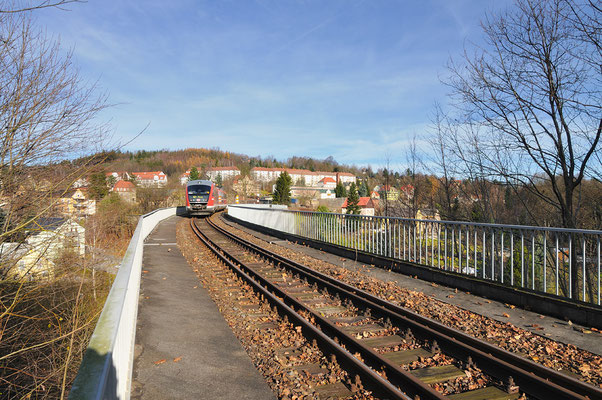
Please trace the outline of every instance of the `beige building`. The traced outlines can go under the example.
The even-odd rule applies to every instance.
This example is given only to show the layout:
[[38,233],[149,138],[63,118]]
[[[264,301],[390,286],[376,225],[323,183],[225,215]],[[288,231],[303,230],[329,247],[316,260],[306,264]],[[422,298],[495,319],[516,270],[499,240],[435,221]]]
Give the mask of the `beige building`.
[[221,176],[222,181],[232,178],[236,177],[236,176],[240,175],[240,171],[237,167],[231,166],[226,167],[215,167],[207,168],[206,173],[209,180],[216,182],[218,176]]
[[[416,214],[416,220],[422,220],[441,221],[440,215],[438,210],[428,209],[419,209]],[[434,228],[435,223],[423,222],[418,222],[418,229],[421,234],[426,232],[426,235],[430,235],[434,232],[435,226]]]
[[86,188],[78,188],[69,192],[58,200],[57,211],[62,215],[68,217],[84,217],[96,214],[96,201],[88,198],[88,193]]
[[111,191],[116,193],[123,199],[130,202],[136,202],[136,188],[133,183],[129,181],[121,180],[116,183],[111,190]]

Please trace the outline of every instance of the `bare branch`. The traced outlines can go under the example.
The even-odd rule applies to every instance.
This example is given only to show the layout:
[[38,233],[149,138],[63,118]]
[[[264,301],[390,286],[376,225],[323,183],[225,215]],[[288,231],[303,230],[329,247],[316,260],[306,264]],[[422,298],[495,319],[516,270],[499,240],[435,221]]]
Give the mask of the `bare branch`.
[[23,4],[20,2],[5,2],[9,4],[0,5],[3,8],[0,8],[0,13],[8,14],[28,12],[51,7],[67,10],[64,6],[68,4],[75,3],[86,3],[86,0],[57,0],[55,1],[45,0],[43,1],[23,2]]

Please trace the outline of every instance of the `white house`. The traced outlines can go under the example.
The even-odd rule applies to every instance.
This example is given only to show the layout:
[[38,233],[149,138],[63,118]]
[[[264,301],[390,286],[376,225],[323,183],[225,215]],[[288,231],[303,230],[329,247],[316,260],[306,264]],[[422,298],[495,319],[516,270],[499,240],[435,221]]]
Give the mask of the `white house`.
[[180,181],[182,185],[186,185],[189,180],[190,174],[190,170],[188,170],[183,173],[183,174],[180,175]]
[[319,181],[317,186],[318,186],[329,189],[334,189],[336,186],[336,180],[330,177],[326,177]]
[[301,179],[306,186],[324,186],[319,183],[326,178],[329,178],[328,183],[331,179],[336,183],[340,181],[345,184],[348,183],[356,182],[356,176],[347,172],[334,172],[312,171],[300,169],[280,168],[272,168],[256,167],[251,170],[251,177],[258,181],[267,182],[275,180],[279,177],[282,172],[286,171],[292,177],[293,184],[297,184]]
[[132,174],[136,179],[139,186],[144,187],[164,187],[167,183],[167,176],[161,171],[152,171],[148,172],[133,172]]
[[[360,215],[371,216],[375,216],[375,209],[377,206],[377,202],[370,197],[360,197],[358,203],[359,208],[360,206]],[[342,206],[341,213],[346,213],[348,204],[348,198],[346,198]]]

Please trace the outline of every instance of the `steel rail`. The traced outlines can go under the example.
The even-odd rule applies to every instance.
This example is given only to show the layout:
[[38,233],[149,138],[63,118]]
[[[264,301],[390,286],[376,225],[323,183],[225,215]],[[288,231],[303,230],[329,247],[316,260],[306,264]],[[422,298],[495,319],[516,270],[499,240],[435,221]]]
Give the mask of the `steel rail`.
[[[218,246],[197,227],[193,220],[191,220],[191,228],[198,238],[225,264],[252,286],[251,287],[290,319],[294,323],[300,325],[307,336],[314,338],[322,349],[336,355],[338,362],[344,367],[346,366],[359,374],[364,383],[375,388],[377,392],[386,394],[387,398],[407,400],[412,399],[365,364],[359,360],[347,350],[298,313],[290,306],[278,297],[288,297],[284,292],[256,273],[251,276],[232,262],[229,258],[236,259]],[[424,399],[445,399],[441,395],[435,396],[428,396],[429,392],[420,392]],[[244,268],[252,272],[249,267]]]
[[355,300],[405,325],[409,326],[438,341],[439,345],[456,358],[465,359],[469,356],[486,372],[500,379],[505,379],[512,376],[517,384],[526,392],[536,397],[543,398],[549,396],[553,398],[571,398],[582,399],[587,397],[591,399],[602,398],[602,390],[593,386],[548,368],[484,341],[473,337],[406,309],[312,269],[236,236],[216,225],[209,220],[210,224],[232,240],[281,265],[308,275],[325,286],[340,291],[341,294],[351,296]]
[[275,292],[289,304],[310,314],[317,321],[316,325],[321,330],[328,333],[334,338],[343,344],[353,352],[357,352],[363,357],[373,369],[384,369],[390,381],[395,378],[394,383],[403,386],[406,393],[415,396],[419,396],[423,399],[444,399],[445,397],[420,380],[398,366],[384,358],[371,348],[361,343],[350,335],[340,329],[326,318],[317,313],[264,278],[258,273],[249,267],[232,255],[227,256],[234,260],[259,280],[270,286],[270,290]]

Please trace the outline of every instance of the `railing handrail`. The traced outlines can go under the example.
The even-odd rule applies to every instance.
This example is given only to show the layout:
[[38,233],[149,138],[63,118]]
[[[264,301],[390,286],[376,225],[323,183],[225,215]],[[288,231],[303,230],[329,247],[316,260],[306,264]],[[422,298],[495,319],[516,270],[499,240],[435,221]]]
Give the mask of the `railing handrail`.
[[[311,214],[316,214],[328,216],[340,216],[348,218],[375,219],[385,219],[424,223],[436,223],[450,225],[461,225],[476,226],[486,228],[495,228],[521,230],[530,230],[556,232],[575,233],[598,235],[602,235],[602,230],[594,230],[556,227],[547,227],[523,225],[514,225],[487,223],[482,223],[459,221],[422,219],[387,216],[370,216],[355,214],[349,214],[298,210],[289,210],[266,208],[261,208],[261,210],[276,212]],[[255,207],[248,207],[244,205],[235,204],[228,207],[232,207],[243,208],[257,210]]]
[[247,222],[306,238],[354,250],[433,268],[493,281],[510,286],[559,295],[572,299],[602,305],[601,253],[602,231],[516,225],[490,224],[360,215],[308,211],[259,209],[242,205],[234,205],[228,210],[232,215]]

